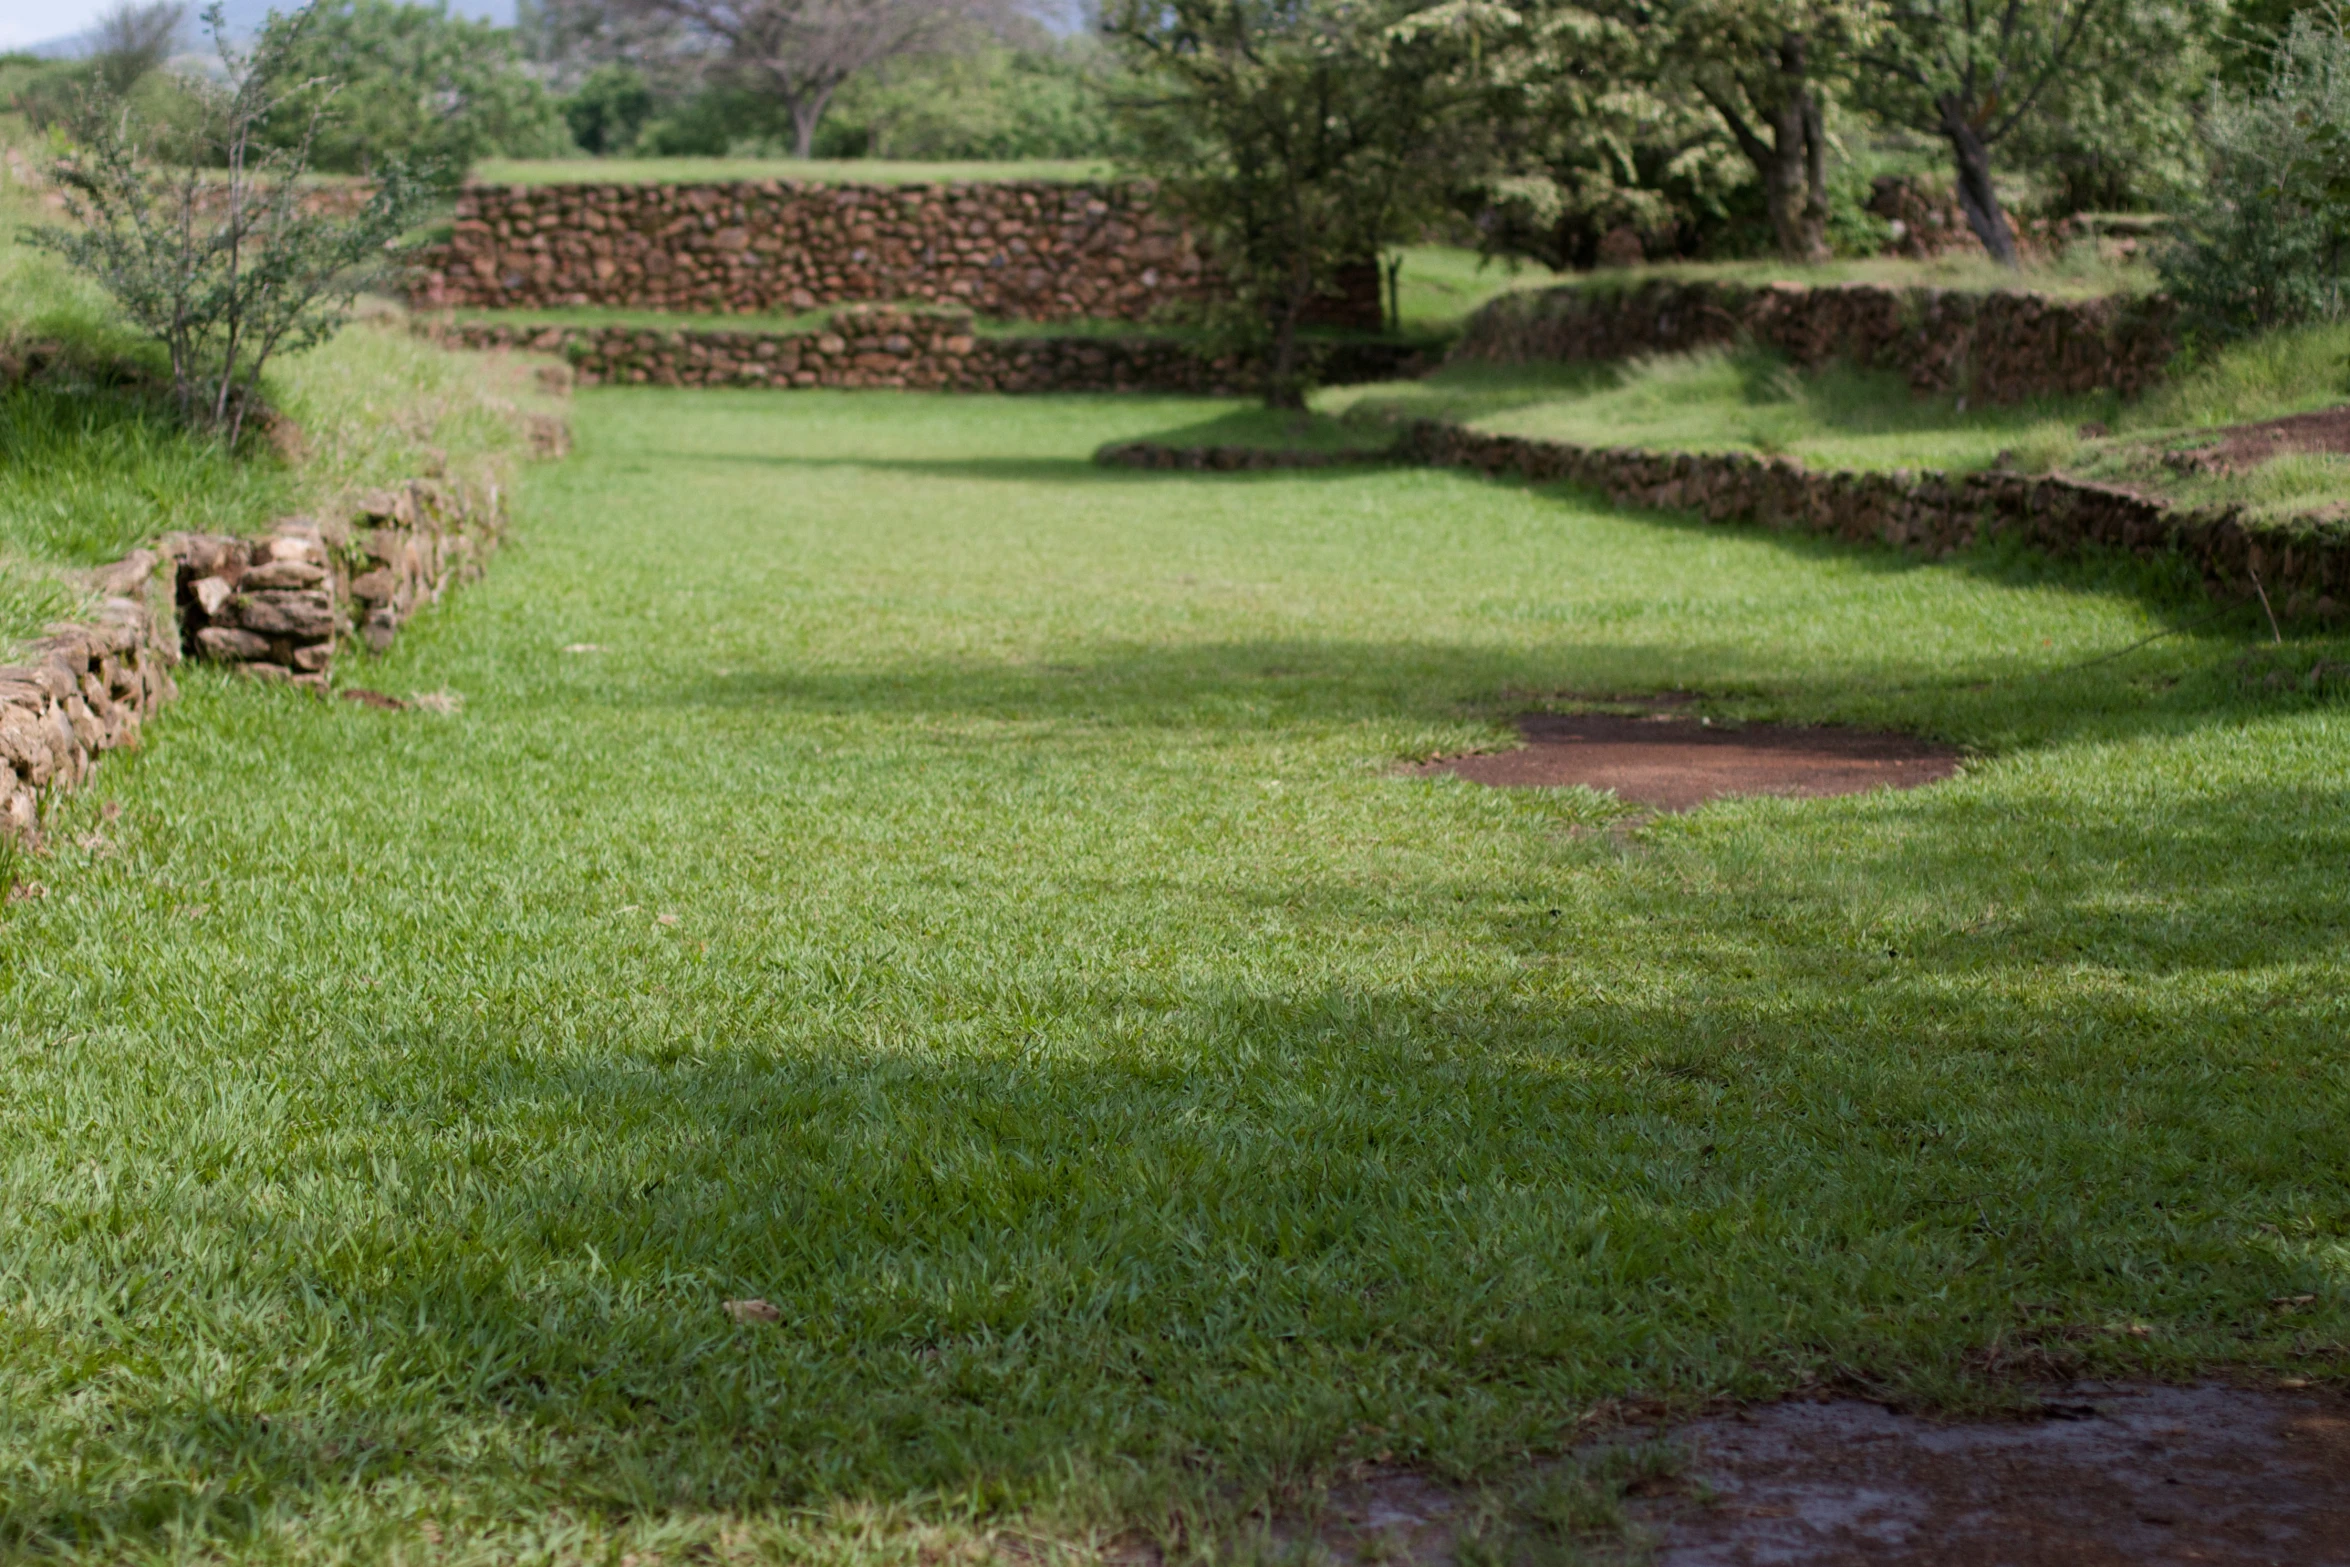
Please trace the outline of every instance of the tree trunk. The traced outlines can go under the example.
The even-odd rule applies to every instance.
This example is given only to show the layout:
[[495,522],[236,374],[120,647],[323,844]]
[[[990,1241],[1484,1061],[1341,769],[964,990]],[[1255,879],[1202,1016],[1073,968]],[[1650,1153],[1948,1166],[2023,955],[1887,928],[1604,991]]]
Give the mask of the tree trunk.
[[1296,269],[1277,327],[1265,370],[1265,401],[1269,410],[1304,410],[1306,377],[1299,370],[1299,328],[1312,291],[1311,271],[1301,266]]
[[838,83],[829,85],[812,86],[786,99],[786,106],[792,121],[795,159],[802,160],[812,159],[814,138],[822,118],[828,109],[830,99]]
[[1699,89],[1730,129],[1737,144],[1761,178],[1775,239],[1782,259],[1800,264],[1829,260],[1827,239],[1826,144],[1822,112],[1808,80],[1808,47],[1803,34],[1789,32],[1780,40],[1774,72],[1779,79],[1768,103],[1750,89],[1743,94],[1749,107],[1760,114],[1760,130],[1750,125],[1733,100],[1730,90],[1709,90],[1701,81]]
[[2012,269],[2020,266],[2013,233],[1996,193],[1991,174],[1989,150],[1956,94],[1943,94],[1937,101],[1941,116],[1940,130],[1952,148],[1956,167],[1959,202],[1972,228],[1995,261]]

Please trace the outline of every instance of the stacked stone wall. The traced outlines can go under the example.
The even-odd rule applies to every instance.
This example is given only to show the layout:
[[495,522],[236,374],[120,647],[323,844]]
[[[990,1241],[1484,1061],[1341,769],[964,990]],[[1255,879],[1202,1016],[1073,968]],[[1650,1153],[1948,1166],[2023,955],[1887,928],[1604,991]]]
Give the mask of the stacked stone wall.
[[[522,349],[564,355],[583,384],[862,388],[1021,393],[1151,391],[1201,395],[1249,395],[1261,389],[1257,367],[1243,356],[1206,354],[1179,340],[1149,337],[976,336],[968,314],[851,307],[836,311],[829,329],[804,333],[545,327],[476,319],[429,324],[424,328],[455,347]],[[1376,342],[1317,342],[1308,349],[1321,379],[1342,383],[1395,379],[1420,373],[1431,366],[1425,353],[1405,345]]]
[[1776,349],[1807,370],[1839,361],[1902,374],[1916,393],[1954,393],[1997,404],[2106,391],[2133,398],[2157,383],[2175,352],[2175,307],[2161,296],[2066,299],[2030,292],[1984,292],[1857,285],[1826,287],[1657,281],[1624,291],[1591,285],[1505,295],[1474,313],[1451,357],[1490,363],[1613,360],[1751,341]]
[[336,649],[354,638],[376,653],[385,650],[404,621],[450,587],[477,574],[504,529],[503,495],[493,484],[477,494],[443,482],[421,480],[360,496],[347,522],[322,523],[309,517],[285,517],[257,538],[180,534],[167,536],[161,547],[174,563],[177,601],[187,655],[321,691],[327,688]]
[[2123,551],[2148,560],[2174,552],[2194,564],[2215,596],[2250,600],[2263,591],[2283,615],[2338,620],[2350,609],[2350,533],[2337,524],[2248,525],[2234,508],[2182,509],[2120,490],[2063,478],[1992,472],[1968,474],[1818,471],[1784,458],[1588,447],[1477,432],[1421,420],[1408,428],[1392,452],[1395,460],[1513,474],[1535,482],[1573,482],[1604,493],[1618,504],[1694,512],[1716,522],[1743,521],[1857,542],[1876,542],[1937,556],[2003,537],[2065,559],[2092,548]]
[[482,307],[597,306],[734,313],[805,310],[847,302],[937,301],[1011,319],[1144,318],[1165,305],[1201,298],[1210,282],[1198,250],[1174,222],[1159,212],[1149,185],[1022,182],[898,186],[816,185],[766,180],[712,185],[469,186],[459,195],[452,238],[428,256],[415,295],[418,304]]
[[59,625],[25,649],[25,663],[0,667],[0,840],[38,843],[41,799],[48,791],[74,789],[89,777],[98,757],[107,750],[137,746],[145,719],[178,693],[170,670],[177,660],[177,641],[169,615],[158,611],[154,584],[162,556],[142,549],[96,575],[93,585],[100,595],[92,623]]
[[[145,720],[178,692],[171,671],[183,656],[234,666],[246,674],[325,692],[336,650],[354,639],[380,653],[411,615],[478,571],[504,529],[503,495],[493,484],[479,489],[423,480],[362,496],[346,522],[285,517],[255,538],[177,533],[91,576],[98,600],[93,622],[60,625],[28,647],[22,664],[0,666],[0,839],[38,845],[43,798],[84,783],[102,752],[138,745]],[[542,452],[551,446],[546,433],[533,429]]]

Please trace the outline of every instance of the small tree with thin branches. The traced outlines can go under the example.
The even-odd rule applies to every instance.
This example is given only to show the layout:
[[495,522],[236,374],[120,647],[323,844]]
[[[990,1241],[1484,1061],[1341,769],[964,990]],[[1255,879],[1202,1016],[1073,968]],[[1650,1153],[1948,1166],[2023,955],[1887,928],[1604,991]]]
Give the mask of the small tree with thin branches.
[[[386,165],[356,213],[339,217],[306,196],[301,181],[332,100],[332,83],[290,76],[287,68],[311,14],[274,15],[249,53],[232,48],[217,0],[202,16],[222,62],[222,81],[192,84],[203,110],[195,145],[167,164],[150,156],[129,107],[100,87],[84,103],[75,136],[52,170],[73,223],[26,230],[23,240],[56,253],[106,288],[132,322],[161,342],[168,354],[172,393],[184,419],[235,442],[260,399],[263,371],[276,356],[312,347],[340,329],[359,290],[396,262],[395,242],[422,217],[432,189],[420,171],[400,163]],[[264,127],[291,119],[302,128],[285,146],[265,145]]]

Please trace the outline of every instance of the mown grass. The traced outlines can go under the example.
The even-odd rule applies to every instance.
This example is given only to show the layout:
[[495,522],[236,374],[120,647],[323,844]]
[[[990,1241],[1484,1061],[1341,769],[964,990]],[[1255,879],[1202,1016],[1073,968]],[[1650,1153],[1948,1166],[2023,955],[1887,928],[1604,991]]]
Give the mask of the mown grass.
[[[187,699],[60,815],[37,898],[0,907],[0,1539],[66,1560],[894,1560],[1077,1554],[1125,1530],[1209,1554],[1360,1456],[1504,1477],[1610,1396],[1760,1397],[1825,1380],[1945,1406],[2006,1397],[2016,1374],[2344,1373],[2350,1318],[2350,956],[2343,933],[2350,708],[2302,672],[2339,645],[2245,652],[2260,628],[2227,619],[2091,664],[2202,611],[2155,576],[1981,554],[1934,566],[1426,471],[1157,476],[1094,469],[1096,444],[1214,421],[1233,405],[1178,401],[599,391],[580,399],[580,455],[526,478],[515,548],[348,681],[463,697],[456,714],[375,712],[187,673]],[[1506,741],[1511,713],[1578,694],[1676,690],[1713,715],[1902,724],[1972,748],[1959,780],[1913,794],[1729,803],[1641,824],[1610,800],[1395,776],[1398,760]],[[753,1296],[781,1320],[737,1325],[721,1303]]]
[[1503,433],[1596,446],[1634,446],[1663,450],[1736,450],[1795,457],[1815,466],[1883,470],[1926,467],[1964,471],[1988,466],[2008,452],[2010,460],[2045,470],[2071,454],[2081,422],[2117,418],[2118,402],[2108,395],[2058,399],[2012,407],[1963,407],[1954,395],[1914,397],[1901,375],[1835,366],[1809,373],[1797,372],[1777,353],[1753,348],[1720,348],[1610,363],[1503,366],[1457,363],[1420,382],[1328,389],[1315,398],[1315,408],[1357,425],[1377,426],[1412,417],[1434,417]]

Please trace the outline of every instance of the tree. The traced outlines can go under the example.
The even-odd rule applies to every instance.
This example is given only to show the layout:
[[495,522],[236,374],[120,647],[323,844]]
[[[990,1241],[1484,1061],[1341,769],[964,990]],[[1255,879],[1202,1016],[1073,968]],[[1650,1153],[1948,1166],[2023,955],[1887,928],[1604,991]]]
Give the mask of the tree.
[[879,63],[930,47],[961,24],[986,18],[994,0],[631,0],[640,11],[679,22],[702,45],[720,54],[719,66],[780,101],[791,121],[795,157],[812,157],[817,129],[836,92],[851,78]]
[[2039,108],[2052,86],[2097,53],[2121,7],[2120,0],[1885,0],[1886,26],[1867,55],[1869,100],[1884,115],[1944,140],[1952,151],[1960,206],[1990,256],[2009,268],[2019,265],[2014,234],[1992,181],[1992,151]]
[[100,16],[94,28],[92,58],[97,80],[104,92],[117,99],[127,98],[135,87],[170,56],[184,20],[184,8],[173,0],[158,0],[147,5],[125,0]]
[[1479,114],[1492,131],[1492,172],[1460,192],[1476,221],[1486,254],[1532,257],[1559,271],[1595,264],[1604,235],[1627,226],[1648,236],[1676,236],[1704,211],[1719,212],[1730,192],[1748,177],[1742,156],[1728,145],[1721,121],[1702,100],[1670,80],[1657,55],[1658,34],[1649,27],[1575,5],[1518,7],[1488,41]]
[[290,81],[317,79],[338,83],[336,114],[315,128],[302,110],[290,111],[265,129],[272,144],[288,149],[310,136],[309,159],[320,170],[365,173],[392,159],[444,165],[458,174],[482,156],[552,154],[568,149],[571,141],[554,100],[523,70],[515,34],[483,22],[449,16],[443,4],[414,4],[391,0],[321,0],[303,13],[310,18],[278,66]]
[[1829,223],[1827,99],[1848,75],[1856,50],[1873,34],[1876,20],[1870,0],[1607,0],[1606,11],[1636,29],[1655,52],[1659,80],[1670,88],[1692,93],[1716,115],[1761,182],[1777,249],[1784,260],[1803,262],[1827,260]]
[[[203,14],[219,55],[221,81],[197,84],[203,113],[199,145],[175,165],[157,165],[140,145],[137,120],[119,99],[96,94],[85,104],[77,136],[52,169],[73,226],[30,229],[22,236],[98,281],[133,322],[160,341],[168,354],[173,393],[183,418],[234,443],[260,399],[262,375],[272,358],[320,343],[343,325],[357,290],[394,261],[391,246],[427,211],[431,189],[402,162],[383,165],[366,202],[351,217],[332,216],[304,197],[310,149],[327,122],[331,85],[292,73],[313,18],[308,11],[270,16],[250,54],[231,48],[219,2]],[[272,147],[261,132],[297,120],[308,129],[287,147]]]
[[2200,121],[2228,39],[2236,24],[2226,6],[2186,0],[2118,0],[2099,26],[2100,46],[2087,52],[2049,85],[2036,111],[2022,120],[2001,146],[2000,158],[2007,166],[2030,171],[2045,203],[2056,212],[2169,211],[2190,198],[2198,184]]
[[2167,290],[2182,306],[2189,331],[2204,338],[2224,338],[2350,315],[2350,4],[2320,0],[2295,13],[2269,57],[2266,79],[2251,91],[2220,93],[2206,114],[2207,172],[2203,191],[2181,218],[2174,240],[2156,257]]
[[1475,100],[1461,78],[1457,26],[1408,26],[1409,12],[1367,0],[1117,0],[1104,16],[1104,33],[1131,61],[1137,84],[1122,108],[1145,168],[1160,176],[1163,195],[1208,247],[1231,297],[1213,319],[1221,337],[1262,353],[1268,406],[1302,407],[1306,382],[1299,335],[1314,299],[1336,292],[1341,273],[1375,259],[1379,247],[1438,206],[1447,182],[1457,176],[1459,112]]

